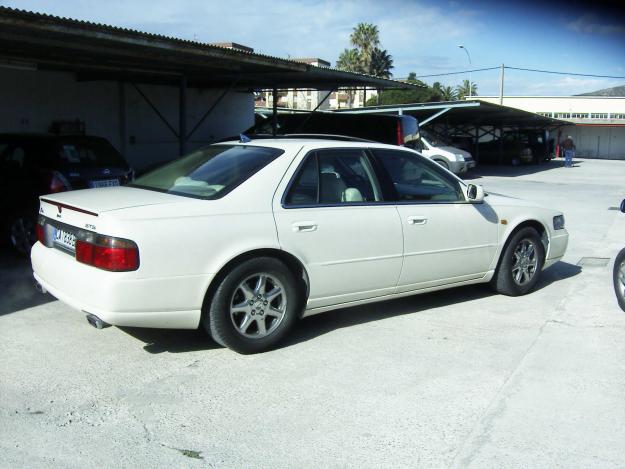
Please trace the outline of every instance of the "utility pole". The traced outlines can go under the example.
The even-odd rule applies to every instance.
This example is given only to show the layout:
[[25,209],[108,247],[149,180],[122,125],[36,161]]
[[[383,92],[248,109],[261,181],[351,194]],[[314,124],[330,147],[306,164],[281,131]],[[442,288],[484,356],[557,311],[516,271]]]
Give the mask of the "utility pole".
[[505,68],[504,64],[501,64],[500,84],[500,88],[499,105],[503,105],[504,82],[504,74]]

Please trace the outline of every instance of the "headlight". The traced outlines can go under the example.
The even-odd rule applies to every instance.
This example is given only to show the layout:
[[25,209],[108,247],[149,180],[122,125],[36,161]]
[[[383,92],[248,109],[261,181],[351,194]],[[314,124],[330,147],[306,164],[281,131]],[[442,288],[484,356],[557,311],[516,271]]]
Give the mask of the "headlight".
[[553,216],[553,224],[554,230],[559,230],[564,229],[565,225],[565,222],[564,215]]
[[458,162],[459,161],[465,161],[465,159],[463,155],[461,154],[455,154],[455,156]]

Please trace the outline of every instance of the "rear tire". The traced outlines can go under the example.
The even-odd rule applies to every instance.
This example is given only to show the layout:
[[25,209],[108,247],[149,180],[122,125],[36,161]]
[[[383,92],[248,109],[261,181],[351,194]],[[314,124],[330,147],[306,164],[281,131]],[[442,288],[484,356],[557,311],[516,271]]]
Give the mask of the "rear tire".
[[506,244],[493,278],[490,285],[499,293],[510,296],[518,296],[526,294],[533,289],[538,281],[544,262],[544,248],[538,232],[532,226],[521,229],[512,235]]
[[29,256],[32,247],[36,241],[35,225],[36,223],[35,217],[29,213],[21,213],[11,218],[9,222],[8,233],[8,242],[13,250],[25,256]]
[[620,307],[625,312],[625,248],[618,253],[615,259],[613,270],[613,284],[617,300]]
[[298,288],[293,274],[284,263],[272,257],[259,257],[241,263],[228,273],[220,282],[210,302],[209,310],[204,312],[202,319],[203,326],[216,342],[239,353],[246,354],[262,352],[271,349],[284,339],[297,320],[299,315],[301,293]]

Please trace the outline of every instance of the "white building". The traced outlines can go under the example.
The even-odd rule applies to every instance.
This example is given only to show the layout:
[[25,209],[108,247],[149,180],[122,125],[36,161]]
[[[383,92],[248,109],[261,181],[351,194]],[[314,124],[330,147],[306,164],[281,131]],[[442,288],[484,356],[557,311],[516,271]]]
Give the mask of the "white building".
[[[571,126],[564,126],[555,131],[553,137],[560,142],[568,135],[572,136],[577,148],[577,155],[581,157],[617,159],[625,159],[625,97],[580,96],[503,96],[503,105],[571,122]],[[500,98],[496,96],[479,96],[472,98],[500,105]]]
[[[277,106],[292,109],[312,111],[313,110],[326,110],[330,108],[328,94],[330,91],[311,89],[290,89],[277,92],[279,97]],[[331,63],[319,58],[296,58],[292,61],[304,63],[315,66],[329,68]],[[262,99],[256,100],[256,105],[262,107],[273,107],[273,99],[272,90],[264,90]]]

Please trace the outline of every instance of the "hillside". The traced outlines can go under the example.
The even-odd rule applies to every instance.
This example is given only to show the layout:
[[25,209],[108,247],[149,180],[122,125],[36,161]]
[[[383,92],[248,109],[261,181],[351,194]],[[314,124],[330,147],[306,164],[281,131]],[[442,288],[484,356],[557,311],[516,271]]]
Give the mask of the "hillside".
[[577,96],[594,96],[617,97],[625,97],[625,84],[624,86],[620,86],[609,88],[599,90],[592,92],[580,94]]

